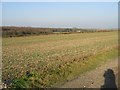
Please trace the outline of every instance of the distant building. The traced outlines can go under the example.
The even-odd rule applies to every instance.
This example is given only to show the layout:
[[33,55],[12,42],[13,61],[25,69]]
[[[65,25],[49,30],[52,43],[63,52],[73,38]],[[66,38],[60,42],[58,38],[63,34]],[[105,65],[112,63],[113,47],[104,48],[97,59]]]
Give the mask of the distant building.
[[78,30],[77,32],[80,33],[82,31]]

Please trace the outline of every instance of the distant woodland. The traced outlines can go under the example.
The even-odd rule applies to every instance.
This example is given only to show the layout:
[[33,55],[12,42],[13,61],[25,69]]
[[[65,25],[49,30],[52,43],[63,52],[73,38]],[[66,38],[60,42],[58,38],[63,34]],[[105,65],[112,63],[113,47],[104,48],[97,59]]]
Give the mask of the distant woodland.
[[56,34],[67,34],[78,33],[82,33],[97,32],[105,32],[116,31],[114,30],[102,30],[98,29],[100,30],[96,29],[87,29],[73,28],[41,28],[27,27],[23,27],[9,26],[2,26],[2,37],[18,37],[22,36],[37,35],[41,35]]

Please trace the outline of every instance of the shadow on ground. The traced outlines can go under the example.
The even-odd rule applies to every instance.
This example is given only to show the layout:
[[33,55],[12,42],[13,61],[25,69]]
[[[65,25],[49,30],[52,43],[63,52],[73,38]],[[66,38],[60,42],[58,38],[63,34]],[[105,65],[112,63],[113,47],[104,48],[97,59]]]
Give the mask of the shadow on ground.
[[112,89],[113,90],[117,90],[117,85],[116,84],[114,71],[111,69],[107,69],[109,70],[105,71],[104,75],[103,75],[105,79],[104,81],[104,85],[101,86],[101,90],[106,90],[106,88]]

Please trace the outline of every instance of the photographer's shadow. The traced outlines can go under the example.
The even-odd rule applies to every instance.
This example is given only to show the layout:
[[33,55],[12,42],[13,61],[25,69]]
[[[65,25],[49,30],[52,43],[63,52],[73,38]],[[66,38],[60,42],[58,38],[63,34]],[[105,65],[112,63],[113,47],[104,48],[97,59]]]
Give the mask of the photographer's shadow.
[[103,75],[105,79],[104,81],[104,85],[101,86],[101,90],[105,90],[107,88],[114,90],[117,90],[117,86],[115,80],[115,75],[113,70],[111,69],[107,69],[109,70],[105,71],[104,75]]

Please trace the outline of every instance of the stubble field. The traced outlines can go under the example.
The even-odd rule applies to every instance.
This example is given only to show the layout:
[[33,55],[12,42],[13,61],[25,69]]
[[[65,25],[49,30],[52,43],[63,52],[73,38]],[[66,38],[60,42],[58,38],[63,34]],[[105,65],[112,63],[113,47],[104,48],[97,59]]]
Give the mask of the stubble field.
[[118,43],[118,38],[117,31],[113,31],[109,32],[102,32],[88,33],[68,34],[57,34],[49,35],[33,36],[21,37],[3,38],[2,45],[2,51],[3,51],[2,55],[3,61],[2,59],[3,66],[2,70],[3,78],[3,82],[7,84],[8,87],[28,87],[26,88],[35,87],[53,87],[60,84],[62,82],[64,82],[72,79],[89,70],[93,69],[102,63],[112,58],[113,58],[117,57]]

